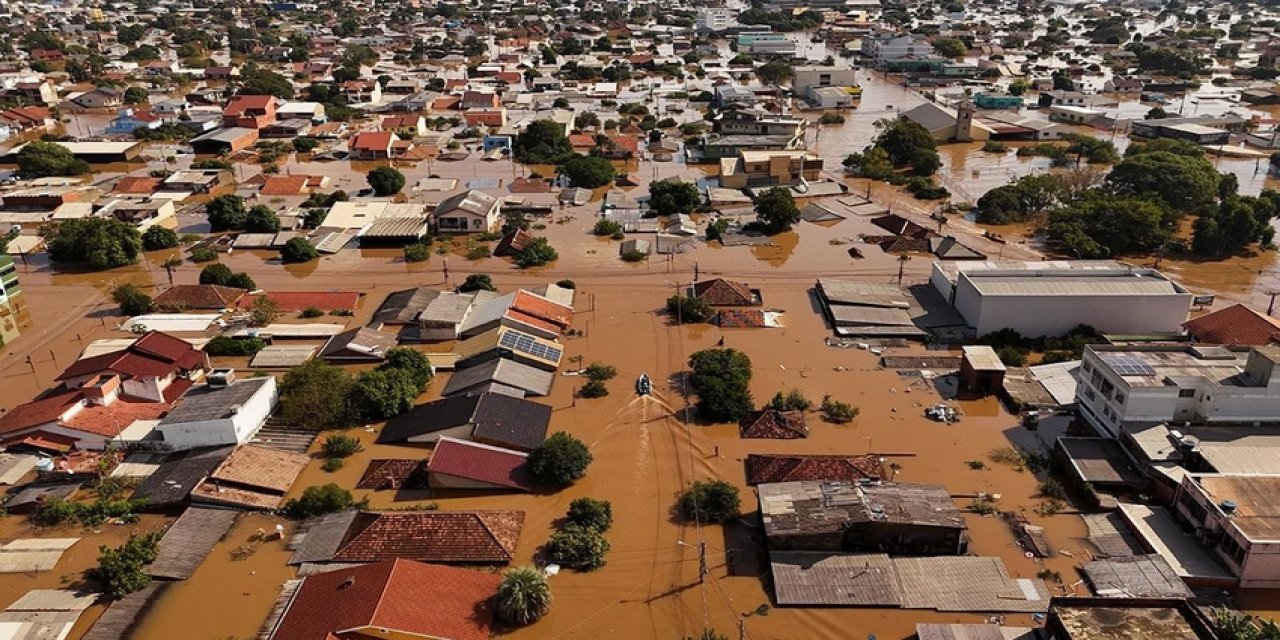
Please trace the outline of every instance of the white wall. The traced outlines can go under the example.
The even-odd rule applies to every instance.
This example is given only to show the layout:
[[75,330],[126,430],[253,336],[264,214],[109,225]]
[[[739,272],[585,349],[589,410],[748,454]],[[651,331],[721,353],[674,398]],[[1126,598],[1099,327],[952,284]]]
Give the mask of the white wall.
[[221,419],[158,426],[164,436],[164,441],[177,450],[184,450],[198,447],[241,444],[251,439],[273,411],[278,401],[277,385],[274,377],[270,377],[248,401],[243,404],[236,415]]
[[975,327],[978,336],[1011,327],[1026,337],[1061,336],[1081,324],[1087,324],[1105,333],[1137,334],[1181,332],[1181,325],[1187,318],[1192,296],[1188,294],[1152,295],[1046,296],[982,296],[965,277],[957,282],[955,306],[969,325]]
[[442,437],[449,437],[462,440],[470,440],[473,427],[470,423],[450,429],[424,434],[410,438],[406,441],[416,443],[435,443]]

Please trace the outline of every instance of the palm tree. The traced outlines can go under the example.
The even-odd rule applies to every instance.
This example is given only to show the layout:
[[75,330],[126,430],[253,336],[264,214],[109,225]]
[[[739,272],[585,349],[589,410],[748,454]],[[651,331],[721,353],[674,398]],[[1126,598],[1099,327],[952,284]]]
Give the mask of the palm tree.
[[547,580],[543,573],[532,567],[517,567],[506,572],[497,592],[496,612],[500,619],[512,625],[527,625],[536,621],[548,612],[552,597]]
[[170,286],[173,286],[174,282],[173,277],[173,269],[183,264],[183,261],[179,258],[175,256],[171,256],[163,262],[161,266],[166,269]]

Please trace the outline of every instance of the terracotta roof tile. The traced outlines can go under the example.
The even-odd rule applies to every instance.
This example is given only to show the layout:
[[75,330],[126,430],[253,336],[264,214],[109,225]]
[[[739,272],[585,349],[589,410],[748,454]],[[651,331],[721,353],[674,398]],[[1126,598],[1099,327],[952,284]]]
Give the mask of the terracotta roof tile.
[[1248,346],[1264,346],[1280,340],[1280,320],[1269,317],[1242,304],[1236,304],[1185,322],[1181,325],[1200,342],[1216,344]]
[[372,459],[356,485],[357,489],[379,490],[428,489],[427,472],[427,461],[418,459]]
[[263,196],[291,196],[300,195],[308,183],[308,176],[296,175],[276,175],[267,177],[258,193]]
[[861,479],[881,479],[881,469],[877,457],[869,455],[855,456],[829,455],[773,455],[749,454],[745,462],[747,485],[782,482],[828,480],[857,481]]
[[270,640],[353,640],[375,636],[388,631],[416,637],[447,638],[451,640],[488,640],[493,615],[492,601],[501,580],[499,575],[467,569],[426,564],[400,558],[373,564],[312,575],[304,579],[272,635]]
[[382,132],[367,131],[358,133],[349,140],[349,149],[380,150],[385,151],[390,147],[393,141],[393,134],[389,132]]
[[741,438],[788,439],[806,438],[808,434],[808,430],[805,424],[803,412],[797,411],[780,411],[772,409],[765,409],[751,413],[739,420],[740,434]]
[[62,422],[68,427],[80,431],[108,437],[115,437],[137,420],[155,420],[161,418],[170,408],[169,403],[137,402],[118,400],[107,406],[97,405],[86,407]]
[[363,512],[358,515],[333,558],[334,562],[369,562],[398,557],[435,562],[501,564],[510,562],[517,546],[524,519],[523,511],[435,511],[407,512]]
[[345,291],[321,292],[288,292],[268,292],[264,294],[254,294],[245,296],[238,301],[240,309],[250,309],[254,300],[259,295],[263,295],[277,303],[282,312],[294,312],[303,310],[309,307],[315,307],[326,311],[341,310],[355,310],[358,304],[360,296],[359,292]]
[[756,304],[756,297],[747,284],[719,278],[698,282],[693,285],[693,293],[695,297],[713,306],[748,306]]
[[428,466],[430,473],[446,475],[522,491],[531,491],[534,487],[534,482],[527,467],[527,454],[497,447],[445,437],[440,439],[433,450]]
[[157,191],[162,183],[162,179],[153,177],[141,176],[126,176],[118,181],[112,190],[113,193],[122,194],[151,194]]
[[176,285],[157,296],[154,301],[155,305],[160,308],[182,308],[196,310],[220,310],[234,307],[241,296],[245,294],[247,290],[219,285]]
[[55,394],[48,397],[17,405],[0,417],[0,434],[14,432],[55,422],[74,405],[81,401],[83,396],[79,390]]
[[572,322],[573,316],[573,309],[524,290],[518,290],[512,303],[512,308],[527,314],[537,317],[567,328]]

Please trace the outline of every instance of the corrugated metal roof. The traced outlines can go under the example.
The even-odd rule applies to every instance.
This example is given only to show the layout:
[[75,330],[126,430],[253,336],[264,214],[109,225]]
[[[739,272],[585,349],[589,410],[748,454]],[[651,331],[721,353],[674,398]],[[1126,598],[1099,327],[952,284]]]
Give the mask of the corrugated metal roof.
[[1109,277],[1078,276],[1055,278],[1051,276],[1035,277],[987,277],[980,273],[969,273],[970,279],[978,293],[988,296],[1028,296],[1043,295],[1066,296],[1173,295],[1181,295],[1169,281],[1152,278],[1127,276]]

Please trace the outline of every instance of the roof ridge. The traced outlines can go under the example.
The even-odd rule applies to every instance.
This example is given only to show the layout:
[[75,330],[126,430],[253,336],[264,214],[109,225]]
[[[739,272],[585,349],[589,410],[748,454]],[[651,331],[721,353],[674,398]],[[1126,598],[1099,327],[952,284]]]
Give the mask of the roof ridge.
[[391,585],[394,580],[397,570],[401,567],[400,563],[405,559],[398,557],[392,559],[391,566],[380,590],[379,589],[378,599],[373,608],[370,615],[370,625],[379,618],[379,613],[384,601],[391,590]]

